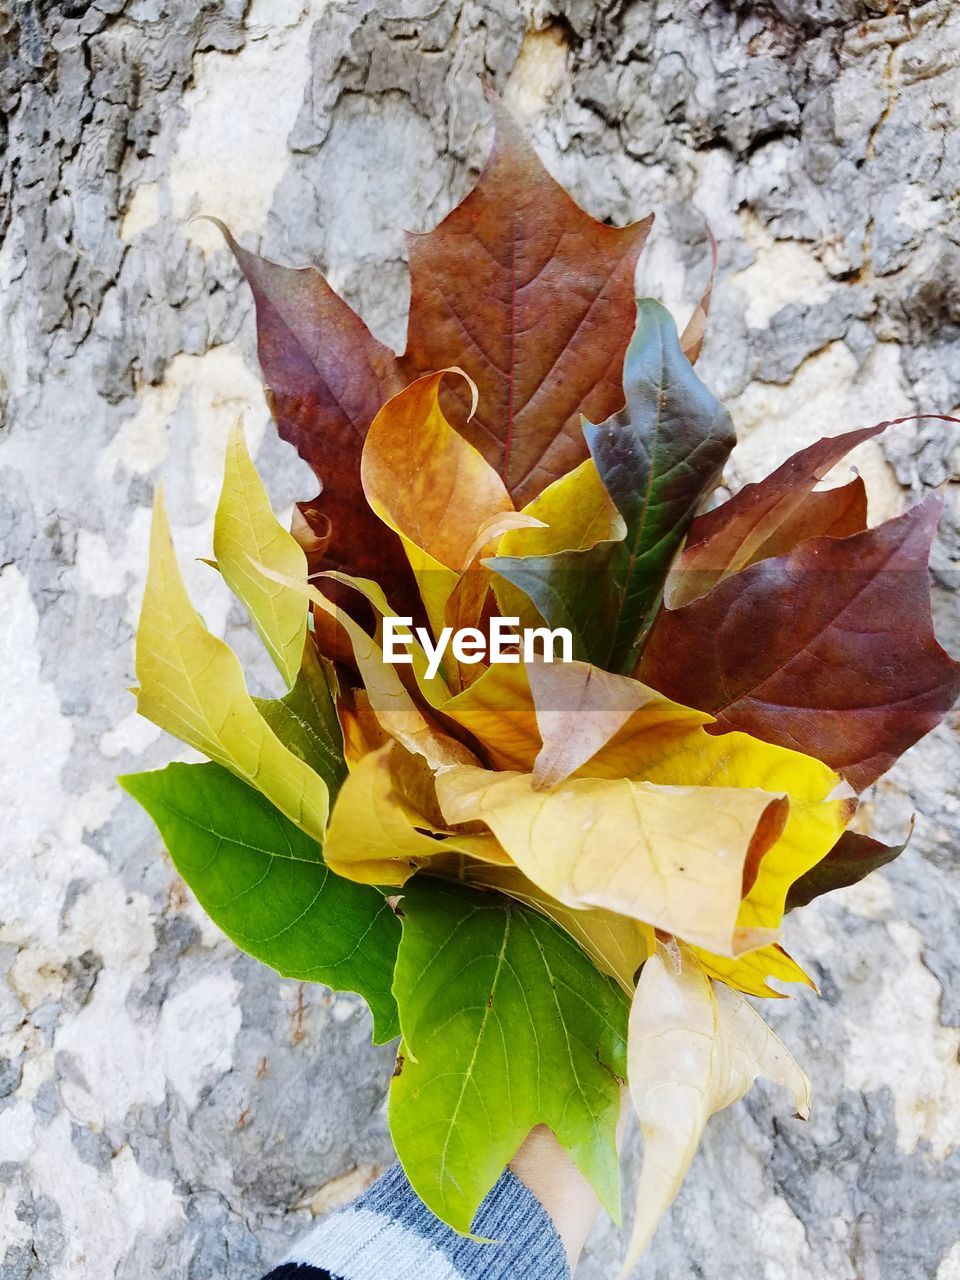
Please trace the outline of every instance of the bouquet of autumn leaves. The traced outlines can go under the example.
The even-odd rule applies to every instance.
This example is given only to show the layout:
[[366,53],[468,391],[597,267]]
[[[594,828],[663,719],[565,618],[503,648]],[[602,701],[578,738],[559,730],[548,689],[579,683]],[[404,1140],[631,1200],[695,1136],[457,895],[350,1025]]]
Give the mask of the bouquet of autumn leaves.
[[[709,1115],[745,1094],[759,1075],[788,1087],[799,1115],[807,1114],[808,1080],[746,997],[777,997],[770,982],[815,984],[777,941],[785,911],[854,881],[900,852],[847,829],[861,792],[946,714],[960,689],[959,669],[933,638],[926,564],[940,506],[937,496],[871,530],[860,478],[823,492],[816,484],[847,452],[889,423],[821,440],[717,507],[708,503],[735,440],[729,416],[694,374],[710,290],[681,337],[660,304],[634,298],[634,267],[651,220],[619,230],[593,221],[550,178],[502,111],[492,156],[474,191],[430,235],[410,237],[412,295],[407,352],[399,358],[377,341],[317,271],[280,268],[231,244],[256,298],[261,362],[274,419],[323,482],[320,497],[297,508],[291,535],[276,521],[238,429],[230,439],[214,534],[215,565],[248,611],[288,688],[278,699],[250,697],[237,657],[205,627],[185,594],[159,496],[137,650],[138,710],[210,759],[123,779],[156,821],[177,867],[213,920],[241,947],[286,975],[360,993],[372,1009],[375,1041],[400,1040],[388,1111],[394,1143],[413,1188],[436,1214],[461,1233],[532,1127],[547,1124],[616,1220],[621,1212],[616,1131],[625,1083],[638,1113],[645,1151],[628,1270],[676,1193]],[[447,629],[488,637],[498,617],[526,631],[568,629],[573,661],[509,647],[498,662],[434,655]],[[385,660],[385,619],[408,618],[405,664]]]

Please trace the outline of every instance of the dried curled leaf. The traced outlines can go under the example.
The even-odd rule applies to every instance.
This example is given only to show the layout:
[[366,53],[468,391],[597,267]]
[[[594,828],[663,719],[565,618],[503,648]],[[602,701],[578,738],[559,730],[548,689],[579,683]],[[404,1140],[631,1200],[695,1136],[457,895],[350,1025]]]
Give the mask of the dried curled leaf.
[[351,880],[370,885],[403,886],[417,870],[452,852],[500,865],[509,861],[494,837],[487,833],[472,835],[452,832],[432,815],[415,809],[411,800],[411,788],[404,785],[403,768],[409,773],[418,758],[411,757],[393,742],[364,756],[352,769],[342,788],[329,825],[324,852],[326,863],[339,874]]
[[361,472],[364,491],[372,510],[401,538],[435,635],[446,625],[448,603],[463,575],[491,541],[495,546],[507,515],[515,522],[518,515],[500,477],[478,451],[452,428],[440,408],[440,388],[446,376],[463,372],[453,368],[422,377],[386,403],[372,423],[363,450]]
[[575,778],[548,792],[537,789],[530,775],[491,772],[466,766],[440,772],[436,789],[444,816],[452,823],[484,821],[523,873],[551,896],[574,909],[604,908],[681,936],[712,951],[734,955],[772,940],[769,931],[739,930],[737,924],[745,866],[761,856],[776,842],[786,821],[789,805],[784,797],[748,788],[662,786],[628,779]]
[[790,1089],[798,1115],[805,1119],[809,1111],[809,1082],[788,1051],[747,1002],[727,987],[713,984],[689,950],[674,943],[657,951],[644,965],[631,1008],[628,1049],[630,1091],[644,1140],[644,1160],[636,1195],[636,1214],[630,1246],[620,1276],[624,1280],[633,1269],[679,1190],[710,1116],[743,1097],[760,1076]]

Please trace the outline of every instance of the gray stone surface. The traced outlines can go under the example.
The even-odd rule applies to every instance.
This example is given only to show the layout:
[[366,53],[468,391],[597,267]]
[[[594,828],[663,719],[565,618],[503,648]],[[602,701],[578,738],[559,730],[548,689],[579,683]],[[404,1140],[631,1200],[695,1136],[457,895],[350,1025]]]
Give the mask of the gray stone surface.
[[[956,410],[960,394],[960,11],[947,0],[928,3],[528,0],[0,0],[0,608],[2,856],[0,891],[0,1279],[256,1278],[315,1213],[349,1196],[391,1158],[382,1106],[391,1054],[368,1047],[369,1018],[355,1000],[281,981],[232,950],[191,903],[145,818],[114,787],[116,772],[160,764],[176,750],[131,711],[132,635],[142,582],[151,495],[162,476],[189,581],[209,623],[235,644],[265,689],[271,679],[248,629],[212,573],[189,559],[207,551],[225,432],[240,411],[279,505],[311,492],[304,469],[268,427],[255,368],[250,298],[202,212],[225,217],[244,242],[288,262],[316,261],[386,340],[401,342],[408,289],[401,228],[427,229],[467,190],[489,140],[478,76],[502,91],[557,175],[594,214],[620,222],[655,209],[659,225],[640,266],[642,288],[666,299],[682,322],[705,280],[707,223],[720,239],[721,269],[703,373],[730,404],[744,439],[728,481],[735,487],[821,434],[920,409]],[[960,1275],[960,943],[957,932],[960,745],[953,720],[908,756],[872,800],[878,833],[894,837],[917,812],[915,843],[894,868],[788,922],[788,944],[819,978],[824,996],[779,1003],[770,1016],[815,1081],[814,1118],[803,1127],[764,1089],[715,1119],[685,1188],[638,1274],[645,1280],[957,1280]],[[928,486],[947,486],[947,509],[935,562],[941,634],[959,649],[960,435],[933,422],[900,428],[858,458],[882,517]],[[580,1273],[587,1280],[614,1275],[619,1238],[601,1223]]]

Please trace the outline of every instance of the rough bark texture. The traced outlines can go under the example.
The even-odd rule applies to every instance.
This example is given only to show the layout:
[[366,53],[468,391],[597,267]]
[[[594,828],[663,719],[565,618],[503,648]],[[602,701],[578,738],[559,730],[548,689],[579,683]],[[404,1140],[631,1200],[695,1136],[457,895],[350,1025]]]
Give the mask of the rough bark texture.
[[[382,1107],[391,1053],[368,1048],[368,1016],[355,1000],[284,982],[236,953],[204,920],[175,875],[146,819],[113,785],[114,774],[168,760],[172,747],[131,710],[132,635],[144,571],[151,490],[163,476],[183,559],[207,552],[226,428],[240,411],[278,503],[311,495],[309,477],[268,425],[254,360],[250,295],[202,212],[224,217],[244,243],[287,263],[318,262],[387,342],[400,343],[408,289],[401,228],[427,229],[466,191],[489,139],[478,75],[495,84],[527,125],[548,164],[594,214],[619,222],[656,210],[659,227],[641,264],[641,288],[667,300],[683,322],[706,277],[706,222],[720,239],[721,271],[702,372],[731,406],[743,439],[730,484],[755,476],[816,436],[923,408],[956,411],[960,394],[960,12],[947,0],[924,3],[551,0],[0,0],[0,409],[3,877],[0,906],[0,1278],[254,1280],[317,1211],[348,1196],[391,1158]],[[638,1273],[645,1279],[908,1280],[960,1278],[960,937],[957,932],[960,745],[953,722],[927,739],[875,791],[876,834],[895,838],[917,811],[917,837],[897,865],[791,919],[787,942],[819,978],[824,996],[780,1003],[771,1016],[816,1083],[814,1118],[804,1127],[762,1090],[716,1119],[679,1200]],[[958,434],[927,422],[862,449],[877,517],[953,477],[936,561],[941,638],[957,652]],[[269,681],[254,638],[211,571],[197,564],[188,576],[207,617]],[[588,1280],[612,1275],[619,1238],[599,1225],[580,1274]]]

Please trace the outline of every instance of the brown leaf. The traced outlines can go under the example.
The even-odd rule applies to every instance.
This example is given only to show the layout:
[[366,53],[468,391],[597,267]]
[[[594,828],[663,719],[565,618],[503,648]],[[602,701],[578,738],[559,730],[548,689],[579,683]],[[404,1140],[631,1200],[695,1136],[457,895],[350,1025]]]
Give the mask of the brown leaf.
[[891,862],[905,850],[912,836],[915,820],[912,819],[906,838],[900,845],[890,846],[860,832],[846,831],[830,852],[791,887],[786,906],[788,911],[806,905],[821,895],[856,884],[872,872]]
[[930,607],[927,562],[942,502],[934,494],[903,516],[848,538],[812,538],[788,555],[762,561],[718,583],[706,594],[677,610],[660,610],[636,676],[671,698],[716,715],[709,733],[736,729],[813,756],[841,772],[858,791],[870,784],[947,713],[960,691],[960,668],[935,640]]
[[399,358],[371,335],[362,321],[314,269],[291,270],[242,249],[222,227],[256,300],[260,357],[270,405],[282,436],[293,443],[323,484],[323,495],[299,509],[315,556],[310,570],[337,568],[410,588],[412,580],[397,538],[367,509],[360,482],[360,457],[366,430],[383,403],[420,375],[459,364],[480,388],[480,409],[471,424],[465,424],[467,398],[458,387],[445,390],[444,402],[457,426],[499,472],[519,506],[587,457],[579,417],[601,420],[622,405],[621,365],[634,322],[634,268],[652,219],[621,229],[604,225],[580,209],[547,172],[503,107],[494,103],[497,129],[493,153],[474,191],[433,232],[409,237],[412,295],[407,354]]
[[817,536],[844,537],[866,529],[866,495],[862,482],[855,480],[848,486],[826,492],[814,492],[815,485],[856,446],[884,432],[887,427],[920,420],[959,421],[941,414],[918,414],[882,422],[833,437],[824,438],[796,453],[763,480],[745,486],[731,499],[692,521],[685,548],[670,571],[663,595],[668,608],[678,608],[708,591],[718,580],[765,558],[787,553],[807,538]]
[[862,477],[856,476],[848,484],[823,491],[815,490],[804,496],[796,508],[756,550],[749,559],[750,564],[788,553],[805,540],[819,536],[846,537],[867,529],[867,490]]
[[[496,136],[491,158],[472,193],[431,234],[408,237],[412,282],[408,350],[401,362],[407,380],[455,363],[461,365],[480,389],[476,418],[462,431],[500,473],[519,506],[587,457],[579,422],[582,414],[598,422],[623,404],[621,377],[624,353],[634,325],[634,268],[653,219],[621,229],[603,225],[579,208],[545,169],[506,110],[495,102]],[[452,388],[450,394],[467,406],[463,388]]]
[[[692,521],[685,548],[670,571],[665,588],[666,607],[676,609],[708,591],[717,581],[769,555],[792,549],[803,538],[808,523],[830,519],[831,494],[814,494],[814,487],[852,448],[882,432],[889,423],[885,423],[823,439],[795,454],[760,482],[746,485],[731,499]],[[832,533],[832,528],[817,528],[814,522],[813,533]],[[766,553],[768,545],[776,549]]]
[[373,337],[362,320],[313,267],[297,270],[279,266],[242,248],[222,223],[218,223],[253,292],[257,310],[259,355],[268,403],[282,437],[293,444],[321,482],[323,494],[299,507],[303,523],[295,525],[311,558],[310,571],[344,567],[366,576],[388,572],[391,580],[400,580],[411,592],[412,581],[399,540],[368,510],[360,481],[360,455],[367,428],[382,404],[404,385],[392,351]]
[[711,268],[706,286],[681,336],[681,349],[691,364],[695,364],[700,356],[705,336],[715,277],[718,264],[718,244],[712,231],[708,227],[707,232],[711,248]]

